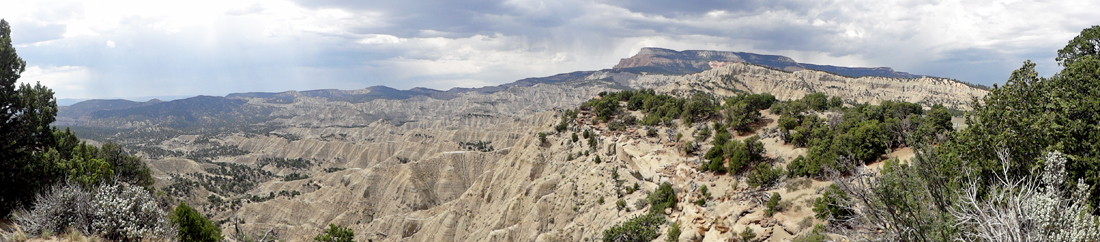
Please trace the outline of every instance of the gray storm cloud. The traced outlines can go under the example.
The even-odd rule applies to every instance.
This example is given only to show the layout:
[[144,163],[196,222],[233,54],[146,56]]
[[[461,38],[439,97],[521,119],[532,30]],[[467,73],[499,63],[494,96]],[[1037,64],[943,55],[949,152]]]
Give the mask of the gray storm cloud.
[[1100,16],[1088,12],[1099,7],[1093,2],[911,1],[528,1],[301,1],[207,0],[159,4],[107,1],[18,2],[0,12],[13,26],[13,40],[19,53],[35,71],[24,74],[23,82],[41,82],[54,88],[60,98],[91,98],[169,96],[331,88],[356,89],[379,84],[404,89],[418,86],[441,89],[501,84],[528,77],[606,68],[648,46],[676,49],[707,49],[787,55],[801,62],[847,66],[886,66],[912,73],[948,77],[984,85],[1002,81],[1027,58],[1037,62],[1044,76],[1058,71],[1053,53],[1083,28],[1100,23]]

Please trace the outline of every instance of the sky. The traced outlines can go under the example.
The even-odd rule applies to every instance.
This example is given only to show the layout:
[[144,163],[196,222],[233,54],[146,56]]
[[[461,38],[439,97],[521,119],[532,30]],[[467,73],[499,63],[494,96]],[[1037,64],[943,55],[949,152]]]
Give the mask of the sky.
[[359,89],[380,84],[401,89],[424,87],[445,90],[454,87],[478,87],[574,71],[607,69],[645,47],[746,52],[785,55],[799,62],[842,66],[885,67],[916,74],[946,77],[979,84],[1001,83],[1028,58],[1037,63],[1040,75],[1049,76],[1061,69],[1054,60],[1056,52],[1083,29],[1100,23],[1098,1],[1041,1],[829,0],[697,1],[639,0],[470,1],[218,0],[159,1],[137,0],[0,0],[0,16],[11,24],[13,45],[28,65],[19,82],[41,83],[55,90],[58,99],[178,97],[249,92],[326,89]]

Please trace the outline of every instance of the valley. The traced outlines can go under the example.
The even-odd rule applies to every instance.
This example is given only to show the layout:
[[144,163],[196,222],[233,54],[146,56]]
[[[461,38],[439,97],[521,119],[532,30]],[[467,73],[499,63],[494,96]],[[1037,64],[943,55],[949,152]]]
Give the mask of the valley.
[[[823,67],[799,63],[773,67],[748,56],[708,52],[707,56],[729,56],[725,59],[697,59],[697,52],[672,53],[654,49],[624,60],[616,68],[529,79],[494,87],[442,91],[427,89],[398,90],[381,87],[353,90],[329,90],[233,94],[223,97],[203,96],[166,102],[88,101],[61,108],[56,126],[71,127],[82,139],[98,144],[114,142],[142,158],[151,168],[157,189],[211,217],[231,240],[274,236],[291,241],[310,240],[330,223],[351,228],[359,241],[600,241],[604,230],[652,210],[647,196],[669,182],[677,197],[671,209],[655,212],[680,225],[680,241],[727,241],[749,228],[762,240],[782,241],[810,233],[825,220],[814,218],[813,203],[829,186],[828,180],[800,177],[782,178],[779,183],[759,188],[748,185],[748,175],[708,173],[700,170],[708,161],[703,156],[715,140],[697,134],[728,119],[719,115],[693,123],[675,117],[649,125],[602,120],[595,111],[578,109],[586,101],[600,99],[603,93],[627,90],[648,90],[684,99],[700,93],[721,100],[744,93],[769,93],[780,101],[797,100],[817,92],[838,99],[843,107],[897,101],[920,104],[925,110],[939,104],[956,113],[971,109],[970,101],[988,93],[982,87],[944,78],[918,76],[881,69],[829,69],[849,76],[822,71]],[[731,136],[742,141],[757,135],[764,146],[763,161],[781,168],[808,152],[806,147],[796,147],[777,135],[781,115],[763,107],[751,131]],[[773,192],[782,195],[786,210],[765,217],[766,203]],[[615,115],[616,119],[646,120],[647,114],[634,110]],[[898,148],[885,157],[912,158],[910,148]],[[836,111],[812,111],[808,113],[825,118],[839,115]],[[589,132],[594,142],[571,138]],[[664,224],[658,229],[663,239],[669,226]],[[698,151],[686,153],[684,147],[691,146]]]

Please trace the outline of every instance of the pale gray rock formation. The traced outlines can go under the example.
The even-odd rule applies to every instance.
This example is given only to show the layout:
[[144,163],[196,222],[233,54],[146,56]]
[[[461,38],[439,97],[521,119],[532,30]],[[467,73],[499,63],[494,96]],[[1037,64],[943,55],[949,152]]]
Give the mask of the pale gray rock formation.
[[[806,230],[795,225],[809,212],[779,214],[783,221],[762,218],[758,192],[732,188],[738,181],[701,173],[693,167],[698,158],[682,155],[680,141],[670,141],[674,133],[690,133],[694,127],[663,128],[658,138],[649,138],[641,128],[611,132],[601,125],[574,126],[560,134],[551,127],[560,121],[560,109],[570,109],[604,91],[648,88],[682,97],[698,91],[726,97],[740,92],[771,93],[780,99],[795,99],[817,91],[843,98],[851,103],[877,103],[887,99],[968,109],[971,99],[983,97],[987,91],[954,80],[930,77],[910,78],[870,76],[851,77],[818,70],[776,56],[749,56],[728,52],[667,52],[648,48],[636,58],[626,59],[613,69],[570,73],[494,87],[442,91],[426,89],[400,90],[378,87],[347,91],[326,90],[274,93],[251,93],[137,104],[85,105],[88,110],[66,110],[65,125],[77,125],[84,138],[99,141],[114,140],[145,158],[157,179],[156,186],[164,191],[203,177],[237,178],[216,170],[231,163],[257,170],[243,191],[226,191],[216,186],[196,186],[189,192],[171,193],[219,221],[226,234],[233,235],[237,229],[255,236],[270,231],[289,241],[309,240],[330,223],[353,228],[357,240],[392,241],[574,241],[599,239],[601,231],[649,209],[634,205],[661,182],[673,182],[682,199],[669,217],[682,225],[681,238],[708,241],[729,238],[746,227],[768,232],[773,241]],[[580,156],[589,146],[568,141],[571,134],[584,129],[596,130],[601,145],[588,156]],[[716,199],[703,208],[692,203],[698,184],[709,184]],[[262,165],[270,158],[302,159],[310,162],[305,167]],[[615,172],[626,187],[638,183],[642,190],[619,197],[611,174]],[[794,197],[801,203],[814,197],[813,189],[828,185],[817,182]],[[779,69],[753,64],[755,59],[798,64]],[[698,70],[687,73],[648,71],[637,67],[660,67],[669,70]],[[550,146],[539,145],[537,133],[549,133]],[[298,180],[283,179],[293,174],[309,176]],[[621,210],[614,204],[621,199],[628,205]],[[785,156],[802,152],[787,147]],[[472,148],[476,142],[489,142],[479,148]],[[593,163],[594,155],[600,155],[602,163]],[[283,192],[295,192],[300,195],[279,195]]]

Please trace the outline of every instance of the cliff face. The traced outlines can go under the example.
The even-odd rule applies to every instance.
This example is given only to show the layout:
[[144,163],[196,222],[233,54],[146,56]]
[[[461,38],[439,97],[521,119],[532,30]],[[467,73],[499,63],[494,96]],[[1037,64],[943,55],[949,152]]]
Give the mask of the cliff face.
[[875,76],[901,78],[921,78],[923,75],[915,75],[904,72],[897,72],[888,67],[844,67],[799,63],[789,57],[774,55],[765,55],[742,52],[714,51],[706,50],[693,50],[677,51],[659,48],[647,47],[641,49],[637,55],[622,59],[613,69],[625,70],[635,72],[650,72],[660,74],[689,74],[712,69],[730,63],[747,63],[769,67],[790,72],[804,70],[817,70],[852,77]]
[[988,91],[970,86],[965,83],[943,78],[928,77],[916,78],[898,78],[871,76],[853,78],[815,70],[806,70],[790,72],[780,71],[756,65],[741,63],[734,63],[695,74],[676,76],[645,74],[622,73],[616,74],[608,73],[604,75],[616,75],[621,79],[630,79],[635,88],[652,88],[664,92],[685,94],[695,91],[701,91],[724,95],[733,95],[737,92],[762,93],[771,93],[781,100],[800,98],[807,94],[820,92],[832,96],[838,96],[850,103],[867,103],[876,104],[883,100],[897,100],[917,103],[927,106],[940,104],[950,108],[969,110],[972,99],[983,97]]
[[[672,182],[681,199],[668,218],[682,224],[682,240],[723,240],[748,227],[772,241],[781,241],[810,228],[800,221],[814,224],[809,206],[825,183],[805,181],[805,187],[795,190],[775,189],[764,192],[749,189],[735,177],[698,172],[699,157],[682,153],[682,147],[699,127],[681,124],[674,127],[659,127],[657,137],[647,137],[645,127],[633,126],[623,131],[611,131],[604,125],[591,125],[592,114],[583,113],[567,131],[558,133],[551,127],[560,120],[560,109],[571,109],[602,91],[644,88],[681,96],[700,91],[726,97],[740,92],[771,93],[780,99],[795,99],[817,91],[843,98],[851,103],[876,103],[887,99],[968,109],[971,98],[984,96],[986,91],[956,81],[934,77],[908,78],[874,76],[850,77],[817,70],[785,57],[714,51],[676,51],[648,48],[611,69],[527,79],[495,87],[441,91],[426,89],[400,90],[377,86],[358,90],[329,90],[234,94],[226,97],[202,97],[161,103],[75,106],[66,112],[68,125],[75,125],[82,138],[102,141],[113,140],[144,157],[157,178],[157,187],[209,214],[231,235],[248,234],[256,238],[269,232],[289,241],[309,240],[331,222],[354,229],[357,240],[392,241],[574,241],[599,239],[603,230],[647,211],[644,196],[662,182]],[[770,114],[759,131],[772,159],[788,160],[806,151],[786,146],[766,132],[778,118]],[[780,192],[800,209],[781,212],[773,218],[762,217],[763,199],[771,192]],[[594,150],[584,142],[571,142],[570,134],[592,129],[599,142]],[[699,186],[707,185],[715,198],[700,206]],[[633,193],[619,193],[618,185],[641,188]],[[681,71],[689,74],[672,74],[639,70]],[[540,143],[537,133],[548,133],[547,143]],[[684,140],[673,141],[678,132],[684,134]],[[893,70],[869,68],[886,74]]]
[[691,50],[680,52],[666,49],[656,48],[643,48],[633,57],[621,59],[619,63],[612,69],[629,70],[639,72],[646,72],[676,74],[686,74],[704,71],[713,68],[713,65],[720,65],[726,63],[740,63],[747,62],[737,53],[731,52],[709,51],[701,51]]

